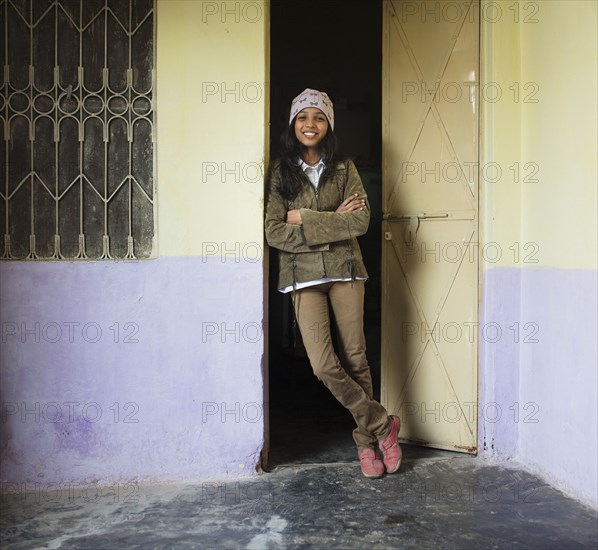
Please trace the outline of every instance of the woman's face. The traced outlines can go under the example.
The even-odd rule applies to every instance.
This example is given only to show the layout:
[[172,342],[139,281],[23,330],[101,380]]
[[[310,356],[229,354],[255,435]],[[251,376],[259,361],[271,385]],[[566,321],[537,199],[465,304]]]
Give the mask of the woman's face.
[[327,133],[329,124],[327,118],[320,109],[313,107],[309,107],[300,111],[297,116],[295,122],[295,134],[300,143],[309,148],[314,148],[318,146]]

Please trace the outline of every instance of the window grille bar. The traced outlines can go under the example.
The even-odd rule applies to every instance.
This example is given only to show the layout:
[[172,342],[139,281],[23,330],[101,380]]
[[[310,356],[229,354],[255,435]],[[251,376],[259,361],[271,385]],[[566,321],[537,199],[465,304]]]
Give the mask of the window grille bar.
[[20,3],[9,0],[0,0],[4,37],[3,79],[1,88],[4,152],[0,156],[0,204],[1,260],[145,259],[155,255],[155,153],[156,131],[154,122],[155,82],[155,0],[105,0],[96,7],[84,0],[75,3],[64,0],[53,0],[44,7],[36,0]]

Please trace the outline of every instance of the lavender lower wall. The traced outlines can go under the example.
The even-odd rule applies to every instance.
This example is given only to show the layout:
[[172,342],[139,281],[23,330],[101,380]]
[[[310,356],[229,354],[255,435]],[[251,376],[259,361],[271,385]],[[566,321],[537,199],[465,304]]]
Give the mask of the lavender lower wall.
[[487,271],[484,278],[481,314],[479,322],[480,390],[478,444],[479,451],[498,458],[507,459],[513,457],[517,449],[518,418],[519,356],[521,346],[527,345],[517,333],[517,327],[514,323],[520,322],[520,282],[521,270],[515,269],[498,268]]
[[0,266],[1,288],[1,395],[2,419],[1,477],[3,482],[74,482],[88,480],[181,480],[254,474],[263,442],[263,270],[262,263],[212,258],[165,258],[145,262],[49,263],[4,263]]
[[496,322],[502,329],[502,337],[494,343],[480,337],[481,379],[479,429],[480,448],[486,456],[517,460],[566,492],[594,506],[598,504],[598,487],[596,465],[598,461],[597,440],[598,395],[596,334],[597,330],[597,273],[593,271],[529,268],[500,268],[487,271],[484,276],[481,326]]
[[522,273],[522,316],[539,324],[539,344],[522,347],[519,396],[522,403],[537,403],[539,410],[538,423],[522,422],[519,427],[518,459],[541,473],[555,485],[596,507],[598,503],[598,458],[597,439],[598,401],[597,306],[598,302],[597,273],[593,271],[542,269],[527,269]]
[[[1,335],[1,480],[10,483],[50,483],[137,480],[189,480],[253,474],[263,443],[263,263],[213,258],[164,258],[148,262],[48,263],[4,263],[0,265]],[[534,269],[499,268],[485,272],[480,337],[480,453],[523,462],[568,492],[596,505],[596,404],[596,272]]]

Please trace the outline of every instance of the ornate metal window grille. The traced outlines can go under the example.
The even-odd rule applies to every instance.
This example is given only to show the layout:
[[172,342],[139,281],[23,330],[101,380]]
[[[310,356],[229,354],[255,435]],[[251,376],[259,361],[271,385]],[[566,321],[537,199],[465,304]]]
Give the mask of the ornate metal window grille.
[[0,0],[0,27],[5,34],[0,40],[0,58],[4,60],[0,110],[3,127],[0,156],[0,230],[3,234],[2,259],[138,259],[151,257],[155,250],[155,177],[154,82],[155,0]]

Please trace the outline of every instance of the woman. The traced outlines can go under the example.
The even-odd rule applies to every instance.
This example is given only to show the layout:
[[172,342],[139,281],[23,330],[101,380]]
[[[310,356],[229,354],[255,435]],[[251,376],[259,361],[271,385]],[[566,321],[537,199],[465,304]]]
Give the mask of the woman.
[[[371,375],[365,352],[366,347],[363,326],[364,282],[368,277],[356,238],[367,231],[370,215],[369,204],[359,175],[353,161],[341,159],[336,153],[333,104],[326,93],[307,88],[294,99],[291,106],[289,125],[282,135],[283,152],[281,158],[272,164],[269,180],[265,226],[267,243],[279,250],[279,291],[291,292],[297,321],[314,374],[324,383],[341,404],[351,412],[357,425],[353,433],[362,472],[366,477],[375,478],[398,471],[401,460],[401,450],[398,444],[399,418],[391,415],[373,398]],[[336,319],[340,360],[334,351],[331,337],[328,304],[332,307]],[[382,457],[375,451],[378,444]]]

